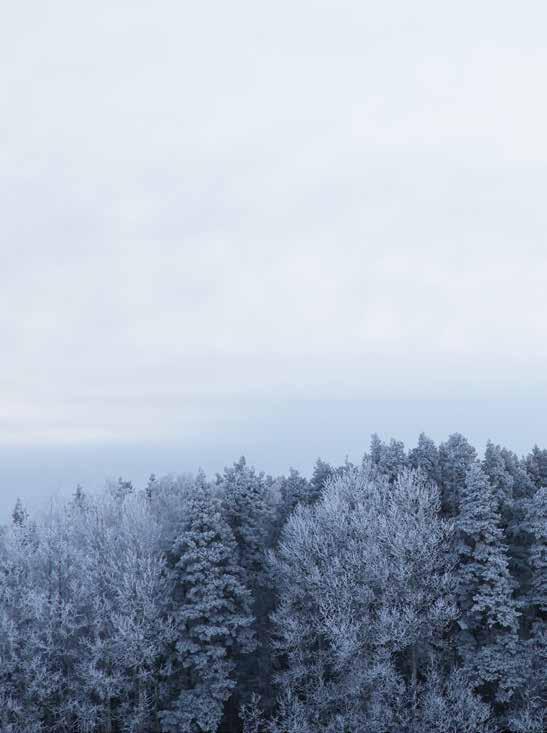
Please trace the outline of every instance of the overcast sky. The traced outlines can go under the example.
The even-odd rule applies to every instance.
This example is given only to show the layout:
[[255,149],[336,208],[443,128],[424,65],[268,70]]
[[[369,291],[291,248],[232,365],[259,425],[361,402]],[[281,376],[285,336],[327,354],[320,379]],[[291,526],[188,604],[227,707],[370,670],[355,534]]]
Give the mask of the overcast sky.
[[535,442],[547,444],[547,165],[546,43],[547,7],[544,2],[321,1],[232,2],[20,0],[5,7],[0,28],[0,190],[1,201],[0,376],[0,505],[9,505],[16,494],[30,495],[124,472],[137,482],[152,470],[214,469],[243,452],[270,471],[304,465],[320,454],[333,460],[359,456],[373,431],[413,442],[422,429],[438,440],[458,429],[479,444],[490,437],[523,453]]

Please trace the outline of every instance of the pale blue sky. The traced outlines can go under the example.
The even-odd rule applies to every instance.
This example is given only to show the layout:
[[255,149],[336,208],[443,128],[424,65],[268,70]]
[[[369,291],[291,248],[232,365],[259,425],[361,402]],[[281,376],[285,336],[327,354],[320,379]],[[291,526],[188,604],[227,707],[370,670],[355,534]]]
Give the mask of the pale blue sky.
[[319,454],[337,461],[364,449],[373,430],[413,441],[422,429],[438,440],[457,429],[482,445],[489,436],[522,452],[535,442],[547,444],[547,239],[547,111],[543,91],[547,74],[546,7],[543,2],[347,2],[122,2],[98,0],[92,3],[18,1],[5,9],[0,30],[0,173],[1,215],[0,505],[10,506],[16,494],[37,495],[80,482],[99,483],[109,474],[127,473],[138,482],[150,471],[216,467],[243,452],[272,471],[307,463]]

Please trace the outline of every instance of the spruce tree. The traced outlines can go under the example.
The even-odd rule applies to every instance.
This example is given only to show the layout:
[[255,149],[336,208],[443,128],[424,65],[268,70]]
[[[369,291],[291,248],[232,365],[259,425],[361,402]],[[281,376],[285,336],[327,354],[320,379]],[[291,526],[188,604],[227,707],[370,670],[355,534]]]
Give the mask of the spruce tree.
[[371,438],[370,451],[370,459],[372,464],[379,472],[387,477],[389,481],[393,483],[408,464],[408,461],[403,443],[392,438],[388,444],[382,441],[377,434],[373,434]]
[[498,511],[500,515],[501,525],[505,532],[512,520],[513,500],[513,493],[514,481],[513,477],[507,468],[501,448],[488,441],[482,463],[482,467],[488,479],[496,498]]
[[528,600],[528,604],[533,610],[534,623],[544,623],[547,615],[547,486],[538,490],[532,498],[526,504],[526,524],[528,531],[532,538],[530,553],[531,579]]
[[280,498],[276,508],[275,517],[273,524],[272,545],[276,545],[283,527],[288,518],[299,504],[305,504],[309,502],[310,488],[310,482],[295,469],[291,468],[287,477],[283,476],[278,479]]
[[521,606],[521,631],[526,636],[530,621],[530,615],[526,606],[526,600],[529,594],[532,573],[530,555],[533,540],[527,520],[528,506],[529,501],[536,492],[536,487],[527,472],[523,461],[509,450],[502,448],[500,453],[504,463],[505,470],[512,480],[512,486],[510,503],[505,505],[505,529],[508,548],[510,572],[516,583],[515,596]]
[[12,518],[13,524],[21,527],[25,525],[27,521],[29,516],[27,511],[24,507],[20,498],[18,497],[12,513]]
[[546,723],[547,697],[546,671],[547,667],[547,635],[546,630],[547,610],[547,488],[540,488],[525,504],[525,518],[524,522],[531,540],[529,550],[530,576],[529,586],[523,602],[528,622],[524,628],[524,639],[521,644],[519,657],[523,671],[524,679],[514,713],[510,718],[510,729],[516,733],[543,733]]
[[465,483],[467,471],[477,456],[476,450],[469,443],[465,437],[458,433],[451,434],[447,441],[439,446],[439,479],[443,512],[445,516],[454,517],[458,514],[461,491]]
[[152,501],[154,493],[157,488],[158,484],[157,479],[153,472],[149,477],[147,484],[145,488],[145,495],[148,501]]
[[547,486],[547,449],[540,449],[536,444],[530,453],[526,458],[525,464],[527,471],[537,488]]
[[[263,473],[257,473],[253,467],[248,466],[245,458],[241,457],[233,466],[225,468],[224,473],[217,476],[217,485],[221,498],[224,516],[234,535],[238,552],[238,562],[243,571],[244,582],[252,594],[252,610],[255,619],[254,628],[257,639],[257,650],[252,656],[241,659],[238,668],[238,696],[234,698],[231,704],[238,705],[249,700],[252,693],[256,692],[266,698],[270,687],[271,667],[271,657],[269,645],[269,615],[273,608],[273,596],[267,560],[267,552],[274,533],[274,515],[270,498],[271,484]],[[229,706],[230,725],[235,725],[237,711]]]
[[271,506],[267,496],[268,488],[264,473],[256,473],[254,468],[247,465],[245,457],[241,457],[232,467],[227,467],[222,475],[217,475],[217,485],[219,489],[225,517],[234,535],[239,552],[240,565],[245,570],[247,586],[251,587],[260,583],[265,569],[266,538],[269,534],[272,519]]
[[409,452],[409,462],[412,468],[421,470],[430,481],[438,484],[439,478],[439,452],[434,441],[422,432],[419,437],[417,447],[413,449]]
[[161,714],[162,730],[172,733],[193,733],[197,731],[216,731],[222,718],[225,703],[229,698],[235,685],[235,660],[240,654],[250,652],[253,647],[251,596],[243,584],[235,539],[222,514],[221,503],[204,484],[198,485],[187,506],[187,524],[175,541],[170,554],[172,598],[173,602],[172,612],[175,637],[164,668],[168,673],[167,686],[171,699],[168,706]]
[[503,702],[509,700],[519,683],[517,670],[514,663],[518,647],[517,633],[518,613],[513,596],[513,585],[508,566],[507,549],[501,527],[496,495],[479,463],[475,461],[468,470],[464,486],[460,495],[460,513],[456,521],[458,537],[458,552],[460,561],[458,576],[458,603],[461,611],[460,626],[462,631],[458,639],[458,652],[475,676],[476,685],[490,698]]
[[318,501],[321,497],[323,491],[327,483],[335,474],[335,470],[329,463],[324,461],[320,458],[318,458],[314,466],[311,479],[309,483],[309,494],[306,503],[312,504]]

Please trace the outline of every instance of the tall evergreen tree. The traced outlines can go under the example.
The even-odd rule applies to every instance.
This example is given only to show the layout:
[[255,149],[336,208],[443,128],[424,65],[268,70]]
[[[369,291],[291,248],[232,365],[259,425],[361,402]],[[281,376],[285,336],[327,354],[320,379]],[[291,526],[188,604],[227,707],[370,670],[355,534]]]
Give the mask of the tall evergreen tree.
[[449,436],[448,440],[439,446],[439,481],[441,492],[442,509],[445,516],[455,517],[459,510],[460,494],[465,484],[467,472],[472,463],[476,460],[477,456],[476,450],[469,443],[465,437],[457,432]]
[[387,477],[390,482],[394,482],[408,464],[408,461],[403,443],[392,438],[388,444],[382,441],[377,434],[373,434],[371,438],[370,451],[369,455],[372,464],[379,472]]
[[225,468],[224,473],[217,476],[217,485],[219,489],[225,517],[234,535],[238,548],[241,567],[245,570],[247,583],[250,588],[261,581],[265,569],[266,538],[269,533],[271,519],[271,506],[267,496],[267,483],[263,473],[256,473],[255,469],[247,465],[245,457],[241,457],[233,466]]
[[528,590],[523,600],[528,623],[524,628],[524,639],[521,644],[519,660],[523,668],[524,682],[510,718],[510,729],[516,733],[543,733],[546,725],[547,697],[547,634],[546,630],[547,612],[547,488],[539,488],[525,504],[525,524],[530,538],[529,557],[531,575]]
[[14,525],[21,526],[25,525],[27,521],[29,516],[27,511],[23,505],[21,499],[18,497],[12,513],[12,520]]
[[309,483],[310,487],[309,495],[306,503],[312,504],[319,500],[327,483],[335,474],[335,470],[329,463],[324,461],[320,458],[318,458],[314,466],[311,479]]
[[429,480],[435,483],[439,483],[439,452],[434,441],[422,432],[419,437],[417,447],[413,449],[409,452],[409,463],[412,468],[421,470]]
[[175,541],[170,554],[173,605],[174,641],[165,666],[169,704],[161,714],[162,730],[171,733],[187,733],[216,731],[222,718],[225,703],[229,698],[235,685],[235,659],[241,654],[250,652],[253,647],[251,596],[243,584],[242,573],[238,563],[238,549],[233,535],[223,516],[220,502],[206,486],[200,485],[190,499],[187,509],[187,524]]
[[[530,614],[525,601],[529,594],[532,575],[530,556],[532,540],[527,519],[527,508],[529,500],[533,497],[536,491],[536,486],[526,471],[524,462],[513,453],[505,448],[500,448],[499,454],[503,460],[505,474],[510,476],[511,480],[510,497],[505,499],[509,492],[509,483],[499,467],[499,461],[495,462],[499,468],[495,472],[485,467],[491,481],[496,482],[496,474],[502,478],[498,483],[502,488],[500,505],[502,522],[508,547],[509,569],[516,583],[515,596],[521,607],[521,631],[526,636],[530,621]],[[497,495],[500,500],[500,492],[498,487]]]
[[547,486],[547,449],[540,449],[536,444],[530,453],[526,458],[525,464],[527,471],[537,488]]
[[526,503],[526,524],[528,531],[532,538],[530,550],[530,564],[532,574],[528,599],[528,604],[533,610],[533,617],[535,622],[544,623],[547,619],[547,486],[537,490],[533,497]]
[[310,497],[310,482],[295,469],[290,467],[289,476],[282,476],[278,480],[280,499],[277,505],[274,519],[272,543],[274,546],[277,542],[281,531],[288,518],[299,504],[305,504],[309,503]]
[[458,536],[458,550],[460,561],[458,583],[458,601],[461,612],[460,624],[462,631],[459,637],[458,650],[461,657],[474,672],[477,687],[481,688],[488,697],[506,703],[520,683],[514,661],[518,648],[517,632],[518,613],[513,596],[513,583],[509,573],[507,552],[495,493],[479,463],[475,461],[468,470],[464,486],[460,494],[460,513],[456,521]]
[[[234,535],[237,547],[239,564],[243,571],[245,584],[252,594],[252,609],[255,619],[254,628],[257,639],[257,650],[252,656],[241,659],[238,668],[238,696],[233,698],[234,705],[247,700],[254,691],[266,698],[270,686],[271,672],[271,657],[269,645],[269,615],[273,608],[272,587],[266,558],[270,543],[273,539],[274,519],[270,497],[272,486],[263,473],[257,473],[253,467],[248,466],[245,458],[241,457],[233,466],[225,468],[224,473],[217,476],[217,488],[220,493],[224,516]],[[231,706],[228,713],[232,726],[236,724],[237,711]]]
[[72,502],[75,507],[82,508],[86,505],[86,495],[83,487],[78,483],[72,497]]
[[482,466],[494,493],[497,503],[501,526],[506,531],[511,522],[514,502],[513,495],[514,480],[512,475],[508,470],[501,447],[495,445],[488,440]]
[[148,501],[151,501],[155,490],[157,490],[158,484],[156,476],[153,472],[149,477],[145,490],[145,494]]

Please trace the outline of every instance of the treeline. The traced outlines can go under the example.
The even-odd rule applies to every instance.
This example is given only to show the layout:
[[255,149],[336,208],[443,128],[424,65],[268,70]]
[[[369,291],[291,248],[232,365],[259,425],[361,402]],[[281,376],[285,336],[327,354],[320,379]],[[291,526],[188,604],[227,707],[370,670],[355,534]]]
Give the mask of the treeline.
[[524,458],[490,443],[481,457],[463,436],[455,434],[439,446],[424,435],[410,452],[396,440],[386,444],[374,435],[361,464],[335,467],[319,459],[309,480],[292,468],[287,476],[270,477],[247,465],[243,458],[210,481],[205,475],[151,478],[143,492],[121,479],[99,495],[79,488],[67,502],[52,502],[48,511],[31,516],[19,501],[0,537],[0,732],[5,733],[69,732],[88,733],[399,733],[485,733],[490,732],[543,733],[545,704],[546,518],[547,451],[536,448]]

